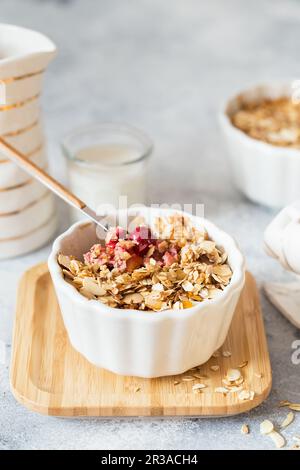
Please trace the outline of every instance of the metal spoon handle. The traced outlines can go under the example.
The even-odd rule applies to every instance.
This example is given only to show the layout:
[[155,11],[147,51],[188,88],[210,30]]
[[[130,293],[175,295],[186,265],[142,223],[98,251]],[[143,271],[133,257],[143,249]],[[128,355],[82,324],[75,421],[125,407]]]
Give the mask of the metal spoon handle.
[[66,202],[70,205],[78,209],[102,228],[106,231],[109,229],[98,220],[97,214],[67,188],[46,172],[30,160],[21,152],[15,148],[1,137],[0,138],[0,150],[12,161],[29,174],[39,181]]

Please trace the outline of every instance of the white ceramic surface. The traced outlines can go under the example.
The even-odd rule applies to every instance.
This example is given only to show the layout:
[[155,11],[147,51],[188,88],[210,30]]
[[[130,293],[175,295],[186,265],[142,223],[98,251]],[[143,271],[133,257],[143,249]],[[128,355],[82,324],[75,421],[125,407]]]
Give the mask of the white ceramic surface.
[[[21,184],[29,180],[31,177],[30,175],[21,169],[12,162],[10,161],[5,161],[0,164],[0,190],[7,188],[11,188]],[[44,146],[40,147],[40,145],[35,153],[30,157],[29,157],[32,162],[45,169],[47,159],[46,159]]]
[[25,128],[29,126],[39,118],[40,114],[40,104],[38,99],[34,99],[31,101],[27,102],[24,106],[10,109],[3,111],[0,110],[0,124],[1,134],[4,135],[12,132],[16,132],[20,129]]
[[25,233],[23,233],[21,237],[17,237],[13,239],[7,240],[0,240],[0,260],[19,256],[30,252],[46,244],[55,234],[57,226],[57,218],[55,212],[52,212],[46,221],[41,223],[39,226],[32,230],[26,229]]
[[[34,31],[20,27],[0,23],[0,135],[26,155],[35,163],[43,168],[47,165],[43,133],[40,121],[40,97],[42,86],[43,74],[48,64],[56,54],[56,48],[52,41],[43,35]],[[9,161],[3,151],[0,156],[0,258],[19,255],[23,252],[29,252],[29,247],[38,248],[37,238],[40,236],[40,247],[50,238],[49,233],[53,234],[54,220],[54,198],[49,194],[45,197],[45,190],[41,185],[33,184],[30,177],[13,163]],[[52,217],[48,233],[45,224]],[[34,239],[30,242],[30,233],[34,233]]]
[[[275,217],[267,227],[264,234],[264,239],[265,249],[268,255],[278,260],[281,265],[287,270],[299,276],[300,274],[300,200],[282,209],[279,214]],[[283,283],[265,282],[264,287],[265,291],[269,299],[273,304],[291,323],[300,328],[300,276],[298,281],[287,283]]]
[[45,195],[31,205],[29,205],[19,212],[6,215],[0,215],[0,249],[1,247],[1,241],[11,238],[26,236],[27,233],[35,230],[48,221],[50,215],[53,215],[55,210],[54,205],[54,196],[49,190]]
[[22,210],[30,204],[35,201],[39,200],[48,190],[36,180],[30,179],[27,184],[21,186],[7,191],[0,191],[0,215]]
[[[38,143],[42,144],[44,141],[44,133],[41,124],[40,120],[38,120],[24,132],[20,133],[16,135],[11,135],[5,136],[5,140],[13,146],[24,153],[26,155],[31,154],[36,149],[39,144]],[[6,156],[0,153],[0,164],[8,160]],[[0,168],[1,171],[1,165]]]
[[[211,237],[228,252],[228,259],[233,271],[233,276],[229,285],[218,298],[206,301],[184,311],[171,310],[151,313],[132,310],[121,310],[106,306],[97,301],[86,299],[72,286],[64,280],[57,259],[58,253],[71,254],[80,257],[97,241],[93,224],[82,222],[75,224],[66,232],[55,240],[49,260],[49,267],[60,305],[63,318],[72,345],[92,363],[119,374],[146,377],[155,377],[180,373],[192,367],[206,362],[216,349],[222,345],[226,337],[239,296],[244,283],[244,260],[234,240],[207,220],[190,216],[195,226],[201,228],[205,227]],[[169,211],[152,209],[147,213],[147,209],[141,209],[140,212],[149,224],[149,216],[165,215]]]
[[5,87],[6,89],[6,104],[8,105],[25,101],[33,96],[32,94],[33,90],[35,95],[40,95],[42,90],[43,82],[43,71],[32,76],[29,75],[28,77],[21,80],[16,80],[6,83]]
[[293,80],[282,82],[272,81],[267,83],[254,86],[235,95],[228,100],[222,108],[220,114],[221,129],[227,143],[229,157],[234,183],[238,189],[253,201],[270,207],[281,208],[300,198],[300,150],[278,147],[252,138],[231,124],[230,116],[239,109],[243,101],[250,102],[267,98],[277,98],[283,96],[290,96],[293,91],[292,86]]
[[264,237],[265,246],[268,254],[276,258],[282,265],[286,269],[300,275],[300,200],[299,200],[283,209],[271,222],[265,230]]

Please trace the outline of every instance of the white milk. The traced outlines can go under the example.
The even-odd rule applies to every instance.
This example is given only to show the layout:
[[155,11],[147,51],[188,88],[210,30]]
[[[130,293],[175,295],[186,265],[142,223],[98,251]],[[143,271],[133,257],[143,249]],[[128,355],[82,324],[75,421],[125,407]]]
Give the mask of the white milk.
[[[79,149],[75,154],[73,159],[69,157],[68,162],[69,183],[72,191],[88,205],[93,209],[97,211],[100,205],[107,204],[111,204],[119,208],[119,196],[127,196],[128,205],[136,203],[145,203],[146,189],[146,160],[142,159],[138,161],[141,156],[141,150],[133,144],[125,143],[103,143],[105,142]],[[73,209],[72,216],[73,222],[81,218],[80,212]]]

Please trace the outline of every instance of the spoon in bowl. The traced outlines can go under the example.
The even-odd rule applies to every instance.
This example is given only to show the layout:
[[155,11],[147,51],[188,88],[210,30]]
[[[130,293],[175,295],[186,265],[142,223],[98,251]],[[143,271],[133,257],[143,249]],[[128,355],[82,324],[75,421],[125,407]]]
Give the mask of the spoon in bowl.
[[93,210],[84,202],[75,195],[68,189],[45,171],[31,161],[21,152],[15,148],[1,137],[0,138],[0,149],[8,158],[33,177],[39,181],[67,203],[78,210],[99,226],[107,233],[109,227],[101,223],[95,211]]

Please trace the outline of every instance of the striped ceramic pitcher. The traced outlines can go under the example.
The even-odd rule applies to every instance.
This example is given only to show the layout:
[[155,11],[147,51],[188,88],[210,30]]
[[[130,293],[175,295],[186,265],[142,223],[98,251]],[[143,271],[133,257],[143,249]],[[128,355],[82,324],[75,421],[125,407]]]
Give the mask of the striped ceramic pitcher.
[[[40,33],[23,28],[11,25],[0,24],[0,135],[6,140],[43,168],[47,166],[44,135],[42,130],[39,98],[42,90],[43,75],[48,64],[56,54],[56,48],[52,41]],[[20,255],[38,248],[49,240],[54,234],[56,227],[56,222],[54,202],[52,194],[39,183],[34,180],[0,153],[0,259]]]

